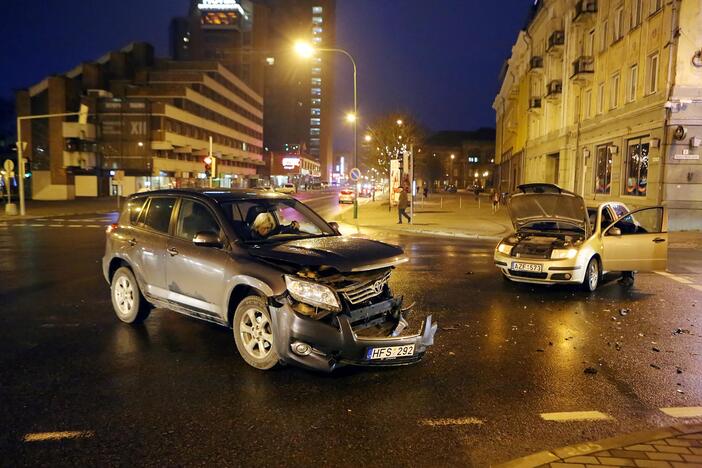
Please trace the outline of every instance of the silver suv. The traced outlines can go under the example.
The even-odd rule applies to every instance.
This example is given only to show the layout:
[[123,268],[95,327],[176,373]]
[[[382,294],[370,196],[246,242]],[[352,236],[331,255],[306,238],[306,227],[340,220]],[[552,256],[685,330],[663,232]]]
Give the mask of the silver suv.
[[437,327],[428,316],[418,334],[404,336],[409,308],[403,308],[403,299],[392,295],[388,283],[392,268],[407,260],[399,247],[371,240],[341,236],[335,223],[328,223],[304,204],[286,195],[256,190],[181,190],[142,192],[130,197],[117,223],[108,228],[102,271],[111,288],[112,303],[118,319],[130,324],[144,321],[153,307],[161,307],[231,328],[238,351],[247,363],[259,369],[269,369],[280,363],[291,363],[328,372],[342,365],[401,365],[419,361],[433,340]]

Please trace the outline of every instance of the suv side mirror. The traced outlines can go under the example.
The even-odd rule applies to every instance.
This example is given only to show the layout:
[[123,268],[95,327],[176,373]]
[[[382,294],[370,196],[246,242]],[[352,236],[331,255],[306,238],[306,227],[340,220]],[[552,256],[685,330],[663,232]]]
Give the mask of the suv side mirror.
[[336,222],[333,221],[328,223],[337,234],[340,234],[339,228],[339,224]]
[[203,231],[196,234],[193,239],[193,244],[200,247],[222,247],[222,243],[217,234],[207,231]]
[[612,236],[621,236],[622,234],[621,229],[617,227],[612,227],[607,231],[607,235]]

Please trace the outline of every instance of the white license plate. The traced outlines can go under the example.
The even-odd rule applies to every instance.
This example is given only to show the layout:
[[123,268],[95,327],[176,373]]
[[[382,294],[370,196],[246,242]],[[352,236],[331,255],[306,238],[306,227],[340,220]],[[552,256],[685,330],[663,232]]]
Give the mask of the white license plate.
[[524,263],[516,262],[512,262],[512,270],[516,271],[537,272],[542,272],[542,265],[538,264]]
[[366,356],[366,359],[371,360],[381,360],[412,356],[414,354],[415,344],[410,345],[383,347],[368,348]]

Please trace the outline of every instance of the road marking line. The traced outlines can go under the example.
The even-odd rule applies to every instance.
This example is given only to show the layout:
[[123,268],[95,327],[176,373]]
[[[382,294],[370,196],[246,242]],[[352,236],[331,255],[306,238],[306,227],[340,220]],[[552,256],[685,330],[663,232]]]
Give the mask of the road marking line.
[[607,420],[612,420],[613,418],[607,414],[597,411],[577,411],[573,412],[566,412],[544,413],[540,414],[541,418],[547,421],[565,422],[570,421],[584,421]]
[[68,227],[74,228],[79,227],[77,228],[82,227],[83,227],[83,225],[71,224],[69,225],[65,225]]
[[702,407],[670,407],[666,408],[660,408],[660,411],[669,416],[677,418],[689,418],[702,417]]
[[99,228],[104,227],[103,225],[95,224],[89,224],[84,226],[86,227]]
[[94,431],[59,431],[57,432],[52,432],[30,433],[26,434],[23,439],[26,442],[39,442],[43,441],[67,439],[86,438],[94,436]]
[[48,227],[62,227],[65,225],[57,224],[49,224]]
[[471,417],[464,417],[460,418],[443,418],[423,419],[419,420],[419,424],[425,426],[429,426],[433,427],[442,426],[467,425],[483,425],[485,421],[477,418]]
[[662,276],[667,277],[673,280],[683,284],[692,284],[692,281],[689,280],[675,275],[665,271],[656,271],[654,272]]
[[42,227],[46,225],[42,224],[34,223],[36,224],[30,224],[30,226],[35,227]]

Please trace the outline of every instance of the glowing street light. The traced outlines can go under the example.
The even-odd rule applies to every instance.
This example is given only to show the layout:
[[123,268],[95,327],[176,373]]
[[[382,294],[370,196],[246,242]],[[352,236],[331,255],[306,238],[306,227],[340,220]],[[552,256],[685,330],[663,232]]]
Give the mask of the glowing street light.
[[304,58],[308,58],[312,57],[315,53],[315,48],[309,43],[305,41],[300,41],[296,41],[293,48],[296,54]]
[[450,157],[452,160],[455,159],[455,154],[451,154]]
[[403,125],[403,121],[402,119],[398,119],[396,122],[396,123],[398,126],[402,126]]
[[351,112],[346,114],[346,121],[350,123],[352,123],[356,122],[356,114]]
[[364,137],[364,139],[367,143],[368,142],[372,141],[372,138],[370,134],[366,134]]

